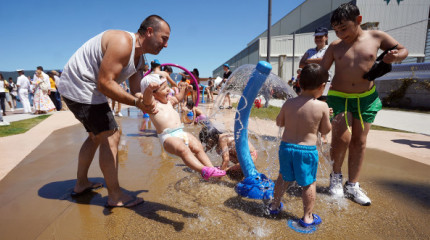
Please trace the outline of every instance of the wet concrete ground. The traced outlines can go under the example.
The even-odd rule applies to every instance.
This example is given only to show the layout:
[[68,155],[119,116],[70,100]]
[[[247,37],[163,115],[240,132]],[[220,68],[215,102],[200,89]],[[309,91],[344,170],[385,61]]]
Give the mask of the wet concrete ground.
[[[122,139],[119,176],[121,186],[126,190],[145,199],[145,203],[132,209],[118,209],[108,210],[103,207],[107,198],[106,188],[73,200],[69,195],[74,185],[78,150],[87,135],[82,127],[78,125],[55,131],[0,182],[0,227],[1,239],[208,239],[235,239],[239,238],[256,239],[300,239],[304,238],[321,239],[429,239],[430,230],[427,226],[430,219],[430,166],[384,152],[370,149],[366,151],[365,161],[362,172],[361,184],[373,201],[370,207],[360,206],[347,199],[334,200],[327,194],[329,163],[322,158],[317,183],[317,200],[314,211],[322,217],[323,223],[315,233],[305,236],[295,232],[286,225],[286,220],[303,216],[300,189],[293,187],[282,198],[287,208],[276,218],[263,216],[263,202],[238,197],[234,190],[236,182],[226,177],[218,181],[204,182],[199,175],[188,170],[179,158],[172,158],[162,151],[157,138],[151,136],[151,131],[145,137],[138,134],[139,117],[133,115],[119,120],[122,127]],[[257,169],[273,179],[277,177],[278,162],[272,158],[277,155],[277,144],[270,138],[250,138],[259,150],[259,160],[256,165]],[[88,175],[95,181],[103,181],[97,155]],[[198,134],[199,127],[187,126],[186,130]],[[213,153],[208,153],[215,163],[219,163],[220,157]]]

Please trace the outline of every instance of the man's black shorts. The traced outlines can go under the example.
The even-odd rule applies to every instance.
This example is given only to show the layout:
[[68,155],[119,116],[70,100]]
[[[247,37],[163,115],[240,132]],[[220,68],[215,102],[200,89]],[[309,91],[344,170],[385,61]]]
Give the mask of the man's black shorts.
[[85,104],[76,102],[66,98],[63,95],[63,98],[66,104],[75,117],[77,119],[83,124],[87,132],[91,132],[95,135],[105,131],[118,129],[118,126],[116,122],[110,107],[106,101],[106,103],[91,105],[93,104]]

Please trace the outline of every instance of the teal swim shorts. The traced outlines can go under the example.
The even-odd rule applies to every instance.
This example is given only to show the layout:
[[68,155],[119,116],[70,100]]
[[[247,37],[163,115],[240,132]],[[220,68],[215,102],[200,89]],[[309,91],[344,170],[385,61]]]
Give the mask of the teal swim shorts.
[[316,181],[316,177],[318,165],[318,153],[316,145],[310,146],[304,145],[300,145],[288,143],[281,141],[279,152],[280,173],[281,173],[284,181],[295,181],[301,186],[307,186],[311,184]]

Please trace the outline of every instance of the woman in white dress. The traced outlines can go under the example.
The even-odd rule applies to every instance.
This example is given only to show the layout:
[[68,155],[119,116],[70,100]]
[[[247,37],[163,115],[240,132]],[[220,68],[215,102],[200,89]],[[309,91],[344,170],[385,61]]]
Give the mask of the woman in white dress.
[[44,77],[41,70],[36,70],[35,78],[34,78],[32,83],[35,87],[33,102],[33,106],[35,111],[35,114],[41,114],[49,112],[55,110],[55,106],[49,97],[48,93],[50,88],[50,83],[45,82]]

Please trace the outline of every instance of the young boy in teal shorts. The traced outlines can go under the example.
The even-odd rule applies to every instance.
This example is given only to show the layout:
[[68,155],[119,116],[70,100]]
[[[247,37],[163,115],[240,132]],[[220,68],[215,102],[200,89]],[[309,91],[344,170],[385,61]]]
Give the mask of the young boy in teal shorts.
[[330,132],[331,126],[329,118],[330,112],[327,103],[317,100],[323,93],[325,85],[328,80],[328,71],[324,69],[318,64],[312,63],[304,67],[301,73],[300,84],[302,91],[301,95],[295,98],[286,101],[282,107],[276,121],[277,126],[284,127],[284,130],[280,147],[279,152],[280,172],[274,188],[274,198],[272,202],[268,207],[269,214],[278,214],[282,208],[281,198],[288,186],[290,182],[295,181],[303,188],[302,195],[304,210],[304,214],[303,218],[299,220],[299,224],[304,227],[321,224],[321,218],[312,212],[314,206],[316,195],[316,176],[318,165],[318,153],[316,145],[317,139],[317,133],[326,134]]
[[[394,49],[387,52],[378,66],[384,68],[395,62],[399,62],[408,56],[408,51],[392,37],[386,33],[376,30],[363,31],[360,26],[362,19],[359,10],[356,6],[350,3],[346,3],[339,6],[333,13],[331,19],[332,27],[339,39],[332,42],[328,48],[320,64],[323,68],[328,70],[334,61],[335,65],[335,72],[327,98],[327,103],[333,110],[334,116],[332,120],[333,128],[330,156],[333,161],[333,171],[330,176],[330,187],[329,192],[336,197],[343,197],[344,193],[356,202],[366,206],[370,205],[371,201],[360,187],[358,182],[366,145],[367,135],[378,111],[382,108],[373,80],[381,75],[372,70],[379,48],[385,50]],[[341,168],[347,151],[349,149],[348,162],[348,179],[343,189]]]

